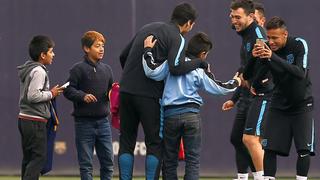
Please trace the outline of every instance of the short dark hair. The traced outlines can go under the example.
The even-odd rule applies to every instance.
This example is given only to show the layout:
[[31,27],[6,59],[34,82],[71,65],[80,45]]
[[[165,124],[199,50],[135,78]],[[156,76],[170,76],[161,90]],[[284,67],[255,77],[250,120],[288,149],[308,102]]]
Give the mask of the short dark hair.
[[193,36],[190,40],[188,44],[188,46],[186,52],[187,55],[191,55],[195,57],[199,57],[197,56],[202,52],[207,52],[212,49],[213,45],[208,36],[208,35],[202,32],[199,32]]
[[171,16],[171,21],[175,23],[176,23],[181,26],[188,22],[189,20],[193,22],[196,20],[197,16],[196,10],[195,10],[193,6],[187,3],[183,3],[181,4],[180,4],[175,7]]
[[287,27],[284,20],[279,17],[275,16],[273,17],[267,22],[266,27],[267,30],[274,29],[282,28],[283,29],[287,30]]
[[105,40],[104,36],[100,33],[96,31],[87,31],[87,33],[86,31],[82,37],[81,41],[82,47],[86,47],[90,48],[94,43],[96,40],[101,41],[104,43],[105,43]]
[[39,61],[39,56],[40,58],[41,53],[46,53],[50,50],[49,49],[54,47],[54,42],[50,37],[42,35],[38,35],[33,37],[29,44],[29,55],[33,61]]
[[265,17],[265,8],[263,4],[259,2],[255,1],[254,4],[254,9],[258,11],[259,13]]
[[255,9],[254,4],[252,0],[233,0],[231,3],[230,7],[232,10],[236,10],[240,8],[243,8],[246,14],[249,15],[250,13],[254,13]]

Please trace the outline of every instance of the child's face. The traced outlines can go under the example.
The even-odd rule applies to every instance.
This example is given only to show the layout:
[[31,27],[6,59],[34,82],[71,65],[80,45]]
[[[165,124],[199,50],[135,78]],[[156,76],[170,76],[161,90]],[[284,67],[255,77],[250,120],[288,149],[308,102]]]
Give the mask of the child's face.
[[41,60],[44,65],[48,65],[52,64],[53,57],[55,56],[54,51],[53,53],[53,48],[49,48],[47,52],[45,53],[41,53]]
[[206,52],[204,51],[200,53],[199,58],[204,61],[206,59],[209,52]]
[[86,47],[84,47],[84,49],[87,54],[89,59],[96,61],[98,61],[102,59],[104,55],[104,42],[100,40],[101,41],[97,40],[96,40],[90,48]]

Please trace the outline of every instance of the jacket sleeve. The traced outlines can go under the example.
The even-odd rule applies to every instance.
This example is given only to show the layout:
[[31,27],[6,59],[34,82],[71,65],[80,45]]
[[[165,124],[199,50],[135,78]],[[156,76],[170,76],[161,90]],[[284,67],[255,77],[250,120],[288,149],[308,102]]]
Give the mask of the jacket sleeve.
[[174,75],[182,75],[187,73],[198,68],[204,68],[206,69],[208,65],[205,61],[201,61],[200,59],[195,59],[191,61],[185,61],[185,41],[184,37],[180,34],[171,40],[171,45],[169,49],[168,55],[168,59],[169,69],[170,73]]
[[142,63],[145,74],[147,77],[152,79],[156,81],[160,81],[164,80],[167,76],[169,72],[169,69],[167,61],[165,61],[162,63],[155,63],[155,60],[150,48],[145,48],[145,51],[142,57]]
[[246,54],[248,61],[247,65],[245,66],[243,76],[245,80],[251,80],[252,85],[255,84],[260,84],[261,82],[260,80],[264,79],[265,76],[268,71],[268,68],[265,61],[264,61],[259,58],[257,58],[252,55],[252,51],[256,42],[257,39],[261,39],[262,41],[266,42],[267,40],[266,34],[264,29],[259,26],[258,25],[255,29],[255,34],[257,35],[250,39],[250,43],[251,45],[250,49],[247,49],[247,53]]
[[271,73],[266,61],[268,60],[259,60],[259,62],[257,63],[261,64],[257,67],[259,68],[256,73],[256,74],[253,79],[252,82],[252,87],[256,88],[258,85],[263,83],[264,80],[265,82],[265,83],[269,81],[271,81],[272,77]]
[[238,87],[233,94],[230,100],[233,101],[234,104],[236,104],[239,99],[241,94],[241,89],[244,87]]
[[[252,55],[252,51],[254,47],[255,41],[257,39],[252,39],[251,41],[252,47],[251,47],[249,52],[247,53],[246,54],[247,64],[245,64],[243,72],[243,78],[246,80],[250,80],[253,82],[251,83],[256,83],[255,81],[261,77],[256,77],[261,75],[266,74],[261,72],[258,76],[257,72],[260,71],[261,67],[266,66],[266,65],[265,61],[264,61],[259,58],[257,58]],[[266,38],[263,38],[262,34],[261,36],[256,37],[262,39],[264,39],[266,42]],[[254,69],[256,68],[260,68],[258,70]],[[263,71],[265,71],[264,69]]]
[[248,62],[246,66],[244,67],[243,72],[243,77],[246,81],[247,80],[251,79],[254,75],[253,71],[254,73],[254,70],[255,64],[257,60],[256,58],[251,58]]
[[80,90],[77,89],[79,89],[79,85],[81,81],[81,72],[79,68],[73,67],[70,71],[70,75],[67,81],[71,82],[70,83],[70,85],[65,89],[63,93],[65,97],[71,101],[78,102],[79,102],[83,101],[84,97],[86,94],[86,93]]
[[35,67],[30,73],[30,77],[31,79],[28,88],[27,99],[32,103],[36,103],[48,101],[51,99],[52,99],[52,94],[50,91],[46,91],[42,89],[44,88],[46,81],[46,73],[44,69],[42,67],[38,66],[39,67]]
[[131,42],[128,44],[127,45],[123,51],[121,53],[119,59],[120,57],[120,62],[122,69],[124,68],[126,61],[132,45],[133,41],[132,39]]
[[212,76],[209,74],[212,74],[201,69],[196,70],[198,71],[200,83],[200,87],[208,92],[212,94],[221,95],[225,95],[236,90],[236,89],[239,85],[239,83],[235,80],[233,79],[226,82],[222,82],[215,79],[213,75]]
[[270,65],[270,68],[274,69],[279,71],[280,70],[284,72],[288,73],[300,79],[301,79],[305,78],[307,70],[307,62],[308,48],[306,43],[298,43],[297,49],[296,50],[297,54],[296,55],[293,63],[291,64],[286,61],[288,60],[283,59],[275,54],[276,53],[272,53],[271,60],[269,61]]

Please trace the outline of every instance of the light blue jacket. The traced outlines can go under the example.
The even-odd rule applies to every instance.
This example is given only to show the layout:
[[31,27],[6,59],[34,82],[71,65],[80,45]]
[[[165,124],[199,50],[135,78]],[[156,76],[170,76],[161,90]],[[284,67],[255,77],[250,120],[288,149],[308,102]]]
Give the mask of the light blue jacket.
[[[144,54],[142,58],[142,62],[145,73],[146,76],[154,80],[158,81],[165,80],[165,85],[163,94],[162,99],[162,105],[165,106],[180,105],[192,103],[195,103],[199,105],[203,105],[203,101],[201,97],[198,93],[198,90],[202,89],[212,94],[217,95],[225,95],[231,92],[235,91],[239,84],[236,80],[230,80],[227,82],[223,83],[214,79],[214,76],[210,73],[204,71],[204,69],[199,68],[188,73],[184,75],[179,76],[175,76],[169,73],[169,68],[166,60],[163,64],[156,64],[151,52],[149,51]],[[190,58],[186,57],[184,61],[190,61]]]

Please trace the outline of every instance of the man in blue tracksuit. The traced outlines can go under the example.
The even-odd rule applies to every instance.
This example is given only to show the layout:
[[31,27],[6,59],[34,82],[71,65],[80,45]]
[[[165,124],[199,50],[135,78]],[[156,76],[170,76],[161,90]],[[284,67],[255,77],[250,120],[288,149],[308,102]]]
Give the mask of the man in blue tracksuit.
[[[241,98],[238,106],[238,110],[231,136],[231,141],[235,148],[238,171],[238,179],[248,179],[247,166],[246,164],[251,156],[252,161],[254,165],[255,172],[252,172],[255,180],[259,180],[263,179],[263,150],[260,142],[264,130],[263,125],[267,115],[267,111],[269,107],[270,98],[274,86],[272,80],[271,74],[267,67],[265,62],[257,61],[256,58],[252,57],[252,50],[255,43],[258,42],[266,41],[266,35],[264,30],[254,19],[254,4],[252,0],[234,0],[230,6],[230,20],[236,32],[241,36],[242,40],[240,55],[241,59],[241,67],[238,72],[242,74],[244,80],[247,80],[246,86],[236,91],[241,93]],[[242,142],[239,142],[241,135],[239,132],[243,133]],[[250,153],[249,158],[245,148],[246,147]],[[229,109],[224,104],[223,109],[225,110]],[[242,161],[238,161],[241,157]]]
[[306,40],[298,37],[290,37],[284,20],[278,17],[273,17],[268,21],[266,26],[269,46],[266,44],[255,46],[252,52],[254,57],[259,57],[259,61],[265,62],[270,70],[274,78],[275,88],[272,97],[268,117],[266,121],[266,126],[264,138],[262,142],[265,151],[264,162],[264,180],[274,180],[277,169],[277,155],[288,157],[293,139],[298,157],[296,164],[296,180],[307,180],[310,163],[310,156],[315,155],[315,132],[313,114],[314,102],[312,92],[312,84],[309,73],[310,67],[308,56],[309,50]]
[[[209,69],[206,70],[199,68],[181,76],[176,76],[169,73],[168,63],[164,63],[160,65],[156,64],[153,55],[152,48],[156,42],[151,35],[145,41],[145,53],[143,57],[143,64],[146,76],[155,80],[160,80],[165,79],[165,86],[162,98],[162,103],[164,110],[164,131],[163,135],[164,143],[164,175],[165,179],[176,180],[178,179],[177,173],[178,159],[178,154],[181,136],[184,140],[186,160],[185,175],[184,179],[191,180],[195,180],[199,179],[201,140],[201,128],[200,107],[203,103],[202,99],[197,91],[203,89],[212,94],[226,94],[234,91],[241,81],[237,76],[233,77],[236,79],[223,83],[215,80]],[[193,61],[193,59],[198,58],[202,60],[205,60],[209,51],[212,47],[212,44],[205,33],[199,33],[193,36],[188,45],[185,61]]]

